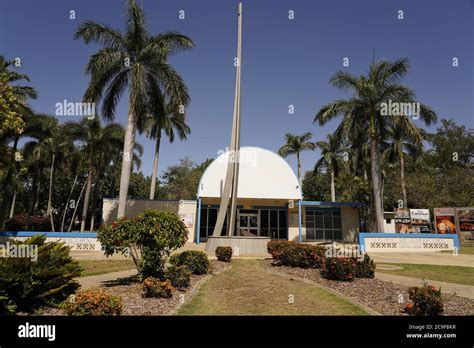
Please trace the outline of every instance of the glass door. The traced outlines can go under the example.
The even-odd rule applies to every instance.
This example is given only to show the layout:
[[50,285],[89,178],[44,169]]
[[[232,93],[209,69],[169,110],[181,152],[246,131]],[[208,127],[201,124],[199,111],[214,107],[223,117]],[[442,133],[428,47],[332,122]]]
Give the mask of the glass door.
[[242,236],[259,236],[259,222],[258,213],[239,213],[238,218],[237,235]]

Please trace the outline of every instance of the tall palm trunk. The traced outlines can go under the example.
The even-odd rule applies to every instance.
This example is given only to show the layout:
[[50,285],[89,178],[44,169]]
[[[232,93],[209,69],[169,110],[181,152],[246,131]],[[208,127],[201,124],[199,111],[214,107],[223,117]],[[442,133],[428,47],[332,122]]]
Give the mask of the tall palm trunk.
[[120,183],[119,200],[117,219],[121,218],[125,216],[125,212],[127,200],[128,191],[130,179],[132,166],[133,152],[135,140],[135,119],[133,111],[130,111],[128,117],[128,121],[125,135],[123,153],[121,173]]
[[99,185],[102,171],[98,170],[96,174],[96,182],[92,193],[91,206],[91,216],[90,229],[91,233],[94,229],[95,219],[95,205],[97,200],[97,196],[99,191]]
[[378,149],[378,143],[375,135],[372,135],[370,140],[371,152],[371,166],[372,186],[373,194],[375,209],[375,220],[376,224],[377,232],[384,233],[384,226],[382,204],[381,194],[382,186]]
[[148,199],[153,200],[155,195],[156,181],[158,169],[158,163],[160,147],[161,137],[161,130],[159,130],[156,139],[155,151],[154,156],[153,171],[151,181],[150,195]]
[[300,156],[299,152],[296,153],[297,159],[297,169],[298,181],[301,188],[301,167]]
[[54,223],[52,213],[52,197],[53,179],[55,160],[55,154],[53,154],[52,157],[51,165],[50,169],[49,186],[48,198],[47,211],[47,216],[50,216],[51,222],[51,226],[53,233],[54,231]]
[[335,173],[333,168],[331,167],[330,173],[331,181],[331,201],[334,202],[336,201],[335,194]]
[[74,220],[76,213],[77,209],[81,200],[83,192],[87,184],[87,179],[89,178],[86,178],[86,180],[83,185],[81,190],[76,204],[73,213],[68,230],[68,232],[70,232],[72,228],[73,222],[74,224]]
[[401,187],[402,191],[403,207],[406,208],[407,208],[407,197],[406,186],[404,168],[404,158],[403,151],[400,151],[400,156],[399,154],[400,162],[400,171]]
[[10,212],[9,214],[9,218],[12,218],[14,214],[16,199],[17,195],[17,191],[16,187],[15,187],[13,196],[12,201]]
[[81,219],[81,227],[80,231],[84,233],[89,203],[92,186],[92,171],[93,169],[91,163],[89,166],[88,173],[86,189],[84,201],[83,205],[83,209]]
[[68,209],[69,203],[73,192],[78,178],[79,172],[78,170],[74,179],[72,187],[67,200],[65,204],[65,208],[64,208],[62,220],[61,225],[61,232],[64,232],[64,227],[66,214]]

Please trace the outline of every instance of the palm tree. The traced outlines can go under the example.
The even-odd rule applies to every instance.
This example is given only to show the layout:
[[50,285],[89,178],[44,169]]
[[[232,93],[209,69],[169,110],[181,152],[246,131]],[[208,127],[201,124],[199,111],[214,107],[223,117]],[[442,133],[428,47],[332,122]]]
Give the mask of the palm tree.
[[285,136],[286,143],[279,149],[278,154],[282,157],[286,157],[295,154],[297,158],[297,169],[298,181],[301,186],[301,171],[300,152],[308,150],[315,150],[315,144],[310,141],[312,136],[311,131],[299,136],[288,133]]
[[164,112],[155,113],[148,121],[147,126],[148,131],[147,132],[149,137],[156,140],[152,175],[149,199],[153,200],[155,195],[156,185],[156,181],[158,170],[158,163],[162,131],[168,137],[170,144],[175,140],[175,131],[180,139],[181,140],[185,140],[191,131],[189,126],[186,123],[186,119],[185,114],[174,111],[171,105],[163,106]]
[[[119,148],[123,147],[123,127],[115,122],[103,127],[99,119],[88,120],[84,118],[79,123],[75,122],[68,122],[64,124],[67,133],[72,139],[81,143],[84,154],[84,161],[87,168],[87,181],[83,206],[81,225],[81,232],[84,232],[92,189],[94,180],[98,186],[98,180],[103,169],[103,162],[110,154],[113,148]],[[95,175],[98,178],[94,179]]]
[[102,99],[102,116],[108,120],[114,119],[116,106],[120,98],[127,88],[129,92],[128,119],[124,140],[119,199],[118,218],[125,216],[125,208],[132,166],[132,154],[134,146],[136,130],[142,131],[146,115],[151,113],[152,106],[158,104],[164,97],[168,98],[173,105],[185,105],[190,101],[187,88],[179,74],[172,68],[167,59],[169,55],[185,50],[193,49],[194,43],[190,38],[173,31],[155,35],[150,35],[147,28],[143,9],[136,4],[135,0],[128,0],[125,13],[125,22],[126,32],[123,34],[119,31],[108,26],[90,21],[81,24],[74,35],[75,39],[81,38],[85,43],[96,42],[104,47],[91,57],[86,67],[86,73],[92,76],[84,96],[84,101],[97,103]]
[[[341,134],[346,135],[351,132],[366,132],[369,136],[372,192],[375,208],[375,218],[377,231],[384,232],[384,226],[382,200],[382,184],[380,160],[380,143],[387,138],[389,126],[393,123],[395,117],[381,115],[382,105],[392,102],[416,102],[414,91],[398,82],[408,72],[409,66],[408,59],[404,58],[393,62],[383,60],[372,63],[367,76],[357,77],[345,71],[339,71],[330,79],[330,83],[337,88],[350,92],[354,95],[349,99],[340,99],[323,106],[315,116],[313,121],[323,125],[341,114],[343,118],[339,128]],[[436,115],[429,106],[419,103],[420,117],[425,120],[436,119]]]
[[57,133],[58,122],[54,117],[42,114],[34,114],[28,121],[27,126],[23,134],[32,139],[25,143],[23,150],[28,169],[32,178],[31,192],[30,197],[30,202],[28,210],[28,215],[35,215],[38,209],[40,192],[43,178],[43,170],[51,164],[51,162],[48,163],[48,158],[44,152],[47,152],[45,147],[41,145],[49,139],[53,138],[55,133]]
[[339,161],[344,151],[341,147],[335,136],[328,134],[328,142],[322,141],[318,141],[314,144],[321,150],[321,158],[316,162],[314,170],[317,171],[323,166],[325,166],[330,174],[331,192],[331,201],[334,202],[336,201],[335,194],[335,179],[338,175],[339,169]]
[[14,210],[18,184],[16,178],[19,174],[18,172],[20,167],[18,161],[15,161],[15,157],[19,140],[24,130],[27,118],[34,114],[28,105],[29,99],[37,99],[37,93],[34,87],[16,84],[21,81],[30,82],[28,75],[18,73],[13,68],[13,61],[6,60],[4,56],[0,55],[0,75],[1,79],[0,86],[6,84],[0,91],[6,91],[7,87],[12,94],[11,103],[9,103],[9,111],[18,116],[15,118],[19,123],[15,122],[16,126],[12,128],[0,133],[1,137],[0,142],[8,144],[13,140],[13,144],[9,156],[4,157],[9,159],[3,180],[2,189],[2,208],[0,208],[1,215],[3,216],[3,212],[6,207],[8,200],[11,196],[11,202],[10,216]]
[[[422,133],[412,122],[408,116],[399,116],[390,129],[390,137],[392,141],[387,149],[389,162],[394,163],[398,158],[400,169],[400,179],[403,203],[403,207],[407,209],[407,197],[405,175],[405,152],[412,156],[419,154],[423,147],[423,137]],[[435,118],[425,118],[424,121],[430,124],[436,121],[435,115],[428,115]]]

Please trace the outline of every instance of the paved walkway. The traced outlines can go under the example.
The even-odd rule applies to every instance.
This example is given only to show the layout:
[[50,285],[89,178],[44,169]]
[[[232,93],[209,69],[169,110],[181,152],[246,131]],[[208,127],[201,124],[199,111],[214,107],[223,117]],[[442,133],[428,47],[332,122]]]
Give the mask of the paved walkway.
[[394,263],[417,264],[442,265],[472,267],[474,267],[474,255],[466,254],[462,254],[454,255],[449,253],[427,252],[422,253],[420,252],[399,252],[395,253],[383,252],[374,252],[369,255],[374,259],[376,263]]
[[108,281],[112,281],[120,278],[124,278],[132,276],[137,274],[136,268],[131,270],[129,270],[107,273],[98,275],[82,277],[79,278],[79,284],[81,285],[81,289],[86,289],[92,287],[97,287]]
[[423,285],[423,282],[433,285],[437,288],[441,287],[442,293],[456,293],[456,295],[467,298],[474,299],[474,287],[472,286],[444,282],[431,280],[424,280],[417,278],[388,274],[386,273],[376,272],[374,276],[378,279],[408,286],[419,286]]

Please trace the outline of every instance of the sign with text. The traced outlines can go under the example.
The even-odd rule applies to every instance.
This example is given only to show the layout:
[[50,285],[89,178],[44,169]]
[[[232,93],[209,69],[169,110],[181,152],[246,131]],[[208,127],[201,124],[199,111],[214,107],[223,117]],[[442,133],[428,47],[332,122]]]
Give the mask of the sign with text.
[[431,231],[430,214],[429,209],[410,209],[411,234],[412,233],[431,233]]
[[394,210],[395,218],[395,232],[398,233],[411,233],[411,229],[410,210],[406,208],[397,208]]

